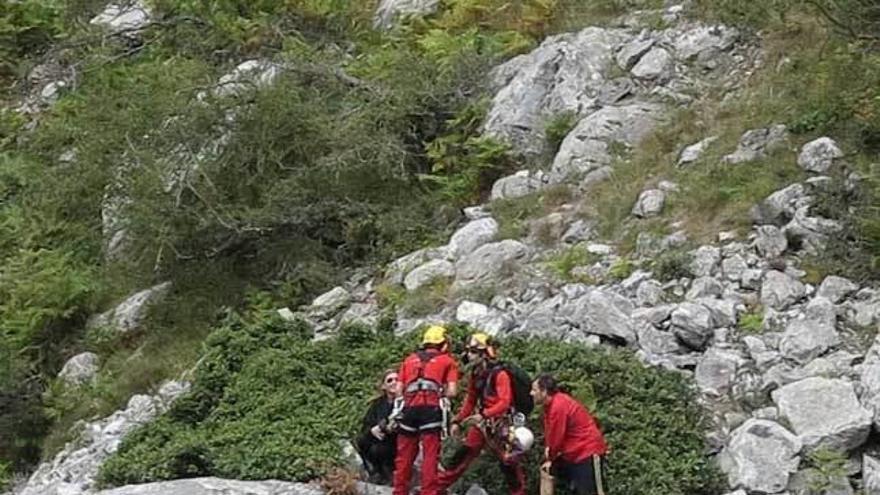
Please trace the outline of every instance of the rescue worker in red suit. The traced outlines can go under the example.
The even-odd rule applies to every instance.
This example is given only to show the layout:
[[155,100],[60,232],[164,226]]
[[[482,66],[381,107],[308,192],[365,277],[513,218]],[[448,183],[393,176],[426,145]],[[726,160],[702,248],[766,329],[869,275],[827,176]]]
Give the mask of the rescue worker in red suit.
[[437,475],[441,446],[441,431],[443,427],[443,411],[440,404],[456,395],[458,376],[458,365],[448,352],[450,347],[445,328],[438,326],[431,326],[424,332],[421,349],[406,358],[400,366],[397,397],[403,399],[403,408],[398,422],[397,453],[393,478],[393,495],[404,495],[408,493],[413,464],[421,446],[423,455],[421,470],[421,495],[438,495]]
[[531,394],[535,403],[544,405],[544,426],[545,458],[541,470],[567,483],[574,495],[606,495],[607,489],[604,477],[605,459],[608,449],[606,442],[597,422],[584,406],[563,390],[552,375],[545,374],[540,376],[533,382]]
[[507,370],[498,367],[496,349],[490,337],[483,333],[477,333],[471,336],[467,348],[467,360],[475,364],[469,379],[467,395],[461,409],[453,420],[450,432],[454,437],[460,437],[462,425],[469,425],[462,447],[456,451],[449,465],[439,478],[439,489],[442,494],[462,476],[468,467],[479,455],[484,447],[488,446],[499,459],[501,470],[505,478],[511,495],[524,495],[526,483],[524,470],[518,459],[511,459],[504,455],[498,438],[493,437],[494,432],[499,430],[500,426],[510,422],[513,405],[513,378]]

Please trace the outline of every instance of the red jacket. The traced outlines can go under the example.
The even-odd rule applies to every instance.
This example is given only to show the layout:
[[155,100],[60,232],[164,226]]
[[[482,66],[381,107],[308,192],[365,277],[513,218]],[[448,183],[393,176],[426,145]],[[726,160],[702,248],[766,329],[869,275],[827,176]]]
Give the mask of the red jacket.
[[[463,406],[454,420],[459,423],[472,414],[478,402],[481,406],[480,414],[485,418],[492,418],[501,416],[507,413],[512,406],[513,400],[512,381],[509,372],[505,370],[494,371],[490,368],[478,374],[472,374],[469,380],[467,394]],[[490,379],[495,383],[488,383]]]
[[582,405],[569,395],[561,392],[557,392],[551,396],[550,401],[545,407],[544,416],[544,429],[545,445],[549,450],[549,460],[553,461],[558,457],[565,461],[572,463],[578,463],[582,462],[592,455],[605,455],[608,449],[603,436],[595,420]]
[[[449,383],[457,382],[459,377],[457,362],[447,353],[442,353],[434,348],[410,354],[401,365],[398,375],[404,390],[404,401],[406,406],[417,406],[421,405],[434,406],[439,406],[440,395],[436,391],[425,390],[413,393],[406,393],[407,387],[419,378],[419,367],[424,367],[422,371],[422,378],[437,384],[445,389]],[[420,352],[426,353],[429,358],[424,364],[419,356]]]

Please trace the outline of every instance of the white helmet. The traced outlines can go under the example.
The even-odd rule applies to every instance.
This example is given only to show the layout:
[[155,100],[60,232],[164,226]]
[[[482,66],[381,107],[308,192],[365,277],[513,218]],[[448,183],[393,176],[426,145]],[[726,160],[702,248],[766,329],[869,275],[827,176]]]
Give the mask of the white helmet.
[[518,451],[524,452],[528,451],[534,443],[534,434],[527,428],[523,426],[514,427],[513,432],[514,444]]

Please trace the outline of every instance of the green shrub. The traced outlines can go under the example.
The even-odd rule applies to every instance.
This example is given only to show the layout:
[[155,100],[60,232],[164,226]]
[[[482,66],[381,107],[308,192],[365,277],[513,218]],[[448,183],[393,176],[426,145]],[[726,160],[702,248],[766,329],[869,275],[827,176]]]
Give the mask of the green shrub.
[[[807,458],[808,467],[804,470],[810,495],[815,494],[829,493],[842,488],[849,489],[847,474],[847,457],[845,453],[829,448],[821,448],[810,453]],[[841,487],[842,483],[846,487]]]
[[764,319],[764,315],[763,308],[755,308],[755,309],[747,313],[740,315],[737,325],[739,329],[745,332],[754,334],[762,332]]
[[571,272],[575,267],[590,265],[598,261],[599,257],[588,252],[584,246],[578,245],[565,249],[547,261],[548,265],[558,277],[567,282],[585,282],[574,277]]
[[619,281],[623,280],[630,276],[635,269],[633,262],[627,258],[620,258],[614,262],[610,268],[609,275],[612,279]]
[[573,112],[564,112],[555,116],[546,123],[544,132],[549,148],[554,154],[558,151],[559,147],[564,139],[577,124],[577,114]]
[[690,265],[694,258],[687,251],[680,249],[672,249],[664,252],[655,258],[651,264],[651,269],[655,277],[659,280],[665,282],[691,276]]
[[4,461],[0,461],[0,489],[5,490],[8,488],[12,480],[12,473],[10,467],[8,463]]
[[[159,419],[128,436],[118,452],[105,463],[101,472],[102,483],[114,485],[204,475],[249,479],[311,480],[342,462],[338,440],[352,437],[372,391],[374,377],[388,366],[399,361],[418,342],[415,335],[403,339],[357,327],[344,329],[338,338],[314,343],[303,339],[305,328],[270,317],[244,318],[233,315],[207,341],[205,356],[196,372],[193,391]],[[533,373],[553,372],[572,386],[574,391],[596,414],[612,447],[609,481],[623,493],[709,494],[717,488],[710,461],[703,455],[702,412],[693,400],[693,390],[681,375],[643,367],[629,352],[586,349],[575,345],[545,340],[511,340],[503,343],[503,355]],[[502,482],[494,470],[481,463],[467,476],[495,493]],[[464,341],[466,328],[453,329],[454,342]],[[541,448],[532,450],[535,463]],[[537,473],[537,466],[532,464],[528,472]],[[538,481],[532,477],[530,488]]]

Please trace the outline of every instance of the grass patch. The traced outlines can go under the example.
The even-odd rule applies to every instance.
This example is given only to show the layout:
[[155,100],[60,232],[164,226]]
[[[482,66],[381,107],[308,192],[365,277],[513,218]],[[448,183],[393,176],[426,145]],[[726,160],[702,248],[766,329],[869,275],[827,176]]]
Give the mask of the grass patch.
[[751,334],[758,334],[763,331],[764,315],[764,309],[761,307],[756,307],[750,311],[740,315],[737,325],[741,331]]
[[655,278],[662,282],[666,282],[692,276],[690,265],[693,260],[693,256],[684,249],[672,249],[666,251],[655,257],[651,264],[651,269]]
[[403,301],[401,307],[405,314],[411,316],[425,316],[437,312],[450,302],[450,290],[451,280],[442,279],[421,287],[413,291],[408,292]]
[[499,225],[498,240],[524,238],[528,232],[528,220],[538,218],[550,214],[558,207],[572,200],[574,194],[569,187],[565,185],[551,186],[544,190],[521,197],[496,200],[489,205],[489,209]]
[[635,266],[633,262],[627,258],[619,258],[610,267],[608,275],[614,280],[621,281],[625,279],[631,275],[635,269]]
[[[344,329],[338,338],[314,343],[302,338],[308,329],[270,317],[253,315],[249,317],[232,316],[208,338],[205,358],[198,368],[192,393],[176,402],[168,413],[127,437],[117,453],[103,465],[100,477],[103,483],[113,485],[197,476],[215,476],[240,479],[277,479],[307,481],[323,476],[342,463],[338,441],[353,436],[373,389],[374,377],[417,345],[417,334],[403,339],[357,327]],[[503,343],[503,355],[533,373],[544,371],[557,373],[596,414],[612,447],[608,479],[623,492],[637,495],[658,492],[679,495],[719,491],[718,479],[708,458],[703,455],[704,418],[687,379],[680,374],[644,367],[629,352],[595,350],[549,340],[510,340]],[[504,484],[494,465],[480,460],[464,482],[477,480],[494,494]],[[535,448],[529,459],[529,472],[537,472],[541,448]],[[456,342],[463,342],[467,335],[463,327],[452,331]],[[529,492],[537,490],[537,478],[530,477]],[[536,416],[533,425],[540,432]]]
[[577,267],[591,265],[601,258],[587,251],[585,247],[581,245],[577,245],[564,249],[553,256],[547,261],[547,265],[562,281],[585,283],[590,282],[572,274],[572,270]]

